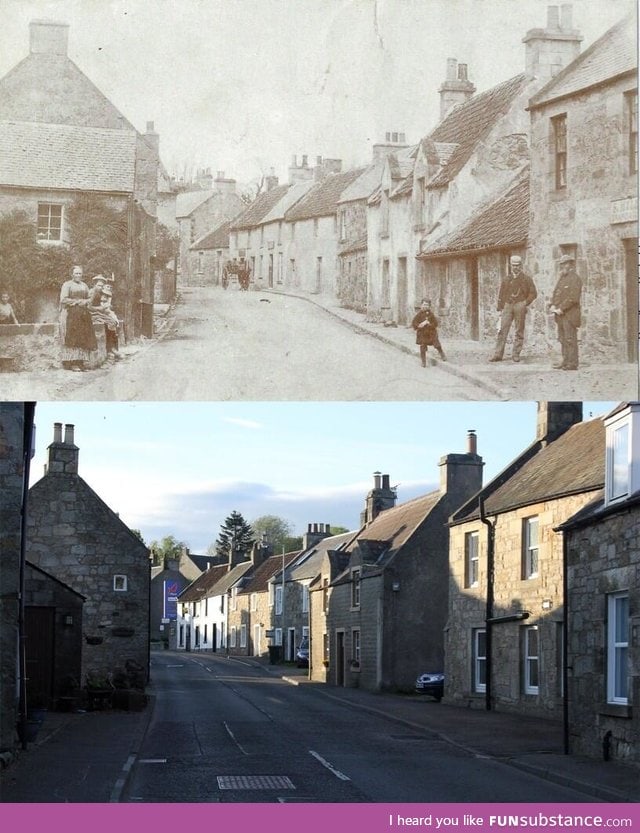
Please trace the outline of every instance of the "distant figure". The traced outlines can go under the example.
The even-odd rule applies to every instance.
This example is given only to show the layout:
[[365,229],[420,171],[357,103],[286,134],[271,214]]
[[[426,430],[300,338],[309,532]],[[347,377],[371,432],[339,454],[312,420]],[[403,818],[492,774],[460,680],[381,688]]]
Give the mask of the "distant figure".
[[10,297],[8,293],[3,292],[0,297],[0,324],[11,324],[18,325],[19,323],[16,317],[12,306],[10,302]]
[[438,352],[442,361],[447,361],[439,340],[437,329],[439,321],[431,309],[431,303],[429,299],[424,298],[421,303],[420,311],[414,316],[411,327],[416,331],[416,342],[419,346],[422,366],[426,367],[427,348],[432,345]]
[[90,308],[100,306],[102,290],[106,283],[106,278],[101,273],[92,278],[92,287],[90,291]]
[[581,300],[582,282],[574,268],[574,257],[566,253],[560,258],[559,263],[560,274],[552,295],[551,301],[548,308],[555,316],[562,353],[562,362],[554,368],[570,371],[578,369],[579,364],[577,331],[581,324]]
[[85,370],[85,363],[90,360],[92,353],[97,349],[97,344],[90,311],[89,289],[83,278],[83,270],[81,266],[77,265],[72,268],[72,278],[62,283],[60,298],[60,328],[62,363],[65,368],[76,371]]
[[512,359],[515,363],[520,361],[520,356],[524,342],[524,334],[527,311],[530,305],[537,297],[537,290],[532,279],[522,271],[522,259],[518,256],[510,256],[510,272],[500,285],[498,297],[497,309],[501,314],[501,321],[494,353],[489,362],[498,362],[502,360],[506,343],[512,323],[516,322],[512,353]]

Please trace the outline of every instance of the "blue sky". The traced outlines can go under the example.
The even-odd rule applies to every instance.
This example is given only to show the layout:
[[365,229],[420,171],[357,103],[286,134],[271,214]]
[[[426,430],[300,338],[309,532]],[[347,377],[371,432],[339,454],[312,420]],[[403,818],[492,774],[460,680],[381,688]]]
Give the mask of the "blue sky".
[[[248,521],[269,513],[287,519],[299,535],[313,522],[357,528],[366,493],[373,486],[373,471],[389,474],[401,503],[437,487],[439,480],[438,462],[444,454],[466,452],[468,430],[477,431],[478,452],[485,461],[484,483],[493,477],[536,437],[536,403],[119,403],[38,403],[36,407],[36,453],[31,467],[32,483],[42,476],[55,421],[75,425],[75,441],[80,450],[80,475],[130,527],[140,529],[147,543],[171,534],[188,545],[193,552],[203,552],[217,537],[221,523],[232,510],[239,510]],[[616,402],[584,403],[584,418],[605,414]]]
[[[372,145],[388,131],[404,131],[412,144],[436,126],[439,116],[438,88],[444,79],[448,57],[469,65],[470,78],[480,92],[525,70],[522,38],[530,28],[545,26],[549,0],[240,0],[1,0],[0,5],[0,77],[28,54],[28,25],[31,19],[51,18],[69,23],[69,56],[140,131],[152,119],[160,136],[161,156],[170,171],[209,166],[245,182],[268,172],[271,166],[284,178],[292,154],[343,158],[346,167],[370,162]],[[583,49],[634,6],[634,0],[572,0],[574,25],[584,34]]]

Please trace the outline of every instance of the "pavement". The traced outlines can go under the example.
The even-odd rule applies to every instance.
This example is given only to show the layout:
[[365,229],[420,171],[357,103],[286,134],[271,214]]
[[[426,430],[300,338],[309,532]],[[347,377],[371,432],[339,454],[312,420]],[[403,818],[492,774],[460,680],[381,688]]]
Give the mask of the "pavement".
[[[429,733],[480,758],[495,759],[539,777],[577,790],[592,798],[609,803],[640,803],[640,768],[611,761],[592,760],[562,753],[562,727],[559,722],[447,705],[423,696],[368,692],[357,688],[340,688],[310,681],[307,670],[285,665],[273,665],[252,658],[232,660],[260,667],[263,673],[278,676],[290,684],[313,686],[318,692],[342,705],[390,719],[414,731]],[[143,712],[100,711],[79,713],[48,713],[37,741],[11,760],[4,760],[5,767],[0,773],[0,799],[1,803],[76,802],[120,802],[129,774],[152,717],[154,699],[151,685],[150,703]]]
[[[493,345],[470,340],[452,340],[441,338],[447,361],[442,362],[432,347],[428,353],[431,365],[471,383],[482,391],[486,400],[596,401],[635,400],[639,395],[639,376],[637,363],[612,363],[594,356],[583,357],[578,371],[555,370],[553,366],[561,361],[559,344],[555,343],[544,353],[533,351],[526,343],[519,362],[513,362],[510,357],[508,340],[504,361],[497,363],[488,362],[493,353]],[[363,314],[340,306],[336,299],[319,294],[297,293],[291,290],[259,289],[262,293],[283,294],[300,298],[319,307],[348,325],[356,332],[366,333],[420,361],[414,331],[410,326],[398,326],[370,320]]]

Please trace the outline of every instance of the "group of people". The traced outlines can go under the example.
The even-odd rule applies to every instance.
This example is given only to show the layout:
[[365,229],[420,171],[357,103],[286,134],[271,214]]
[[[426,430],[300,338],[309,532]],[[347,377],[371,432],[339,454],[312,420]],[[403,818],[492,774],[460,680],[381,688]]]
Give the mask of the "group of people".
[[[519,362],[523,346],[527,311],[538,295],[533,279],[522,271],[522,257],[515,255],[510,257],[509,273],[501,283],[498,294],[497,311],[501,313],[500,324],[494,352],[489,361],[498,362],[503,360],[506,345],[510,330],[514,325],[514,333],[512,349],[512,361]],[[548,312],[554,315],[563,359],[553,368],[570,371],[577,370],[579,366],[578,343],[577,331],[581,324],[581,302],[582,282],[575,270],[575,258],[569,254],[563,254],[559,260],[559,276],[547,308]],[[446,360],[438,335],[438,320],[432,311],[430,299],[424,298],[421,307],[412,320],[412,326],[416,333],[416,342],[419,346],[422,366],[426,366],[427,348],[432,345],[440,355],[441,360]]]
[[73,371],[85,370],[97,348],[95,324],[104,326],[107,355],[107,360],[113,361],[119,358],[118,346],[120,327],[120,321],[111,307],[113,291],[109,281],[101,274],[93,277],[91,290],[84,280],[82,266],[76,265],[72,268],[71,278],[62,284],[60,296],[60,323],[61,357],[63,367]]

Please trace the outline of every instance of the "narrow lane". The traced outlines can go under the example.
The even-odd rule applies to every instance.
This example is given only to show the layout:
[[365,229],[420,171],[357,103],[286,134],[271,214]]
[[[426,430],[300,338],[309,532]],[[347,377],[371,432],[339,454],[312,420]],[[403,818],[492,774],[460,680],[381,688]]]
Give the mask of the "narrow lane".
[[162,654],[154,656],[153,679],[157,700],[153,719],[129,783],[126,800],[132,802],[265,802],[288,801],[323,802],[586,802],[590,797],[542,780],[495,760],[474,756],[431,733],[364,711],[326,695],[331,691],[308,685],[294,686],[249,664],[208,654],[186,655],[182,661]]

